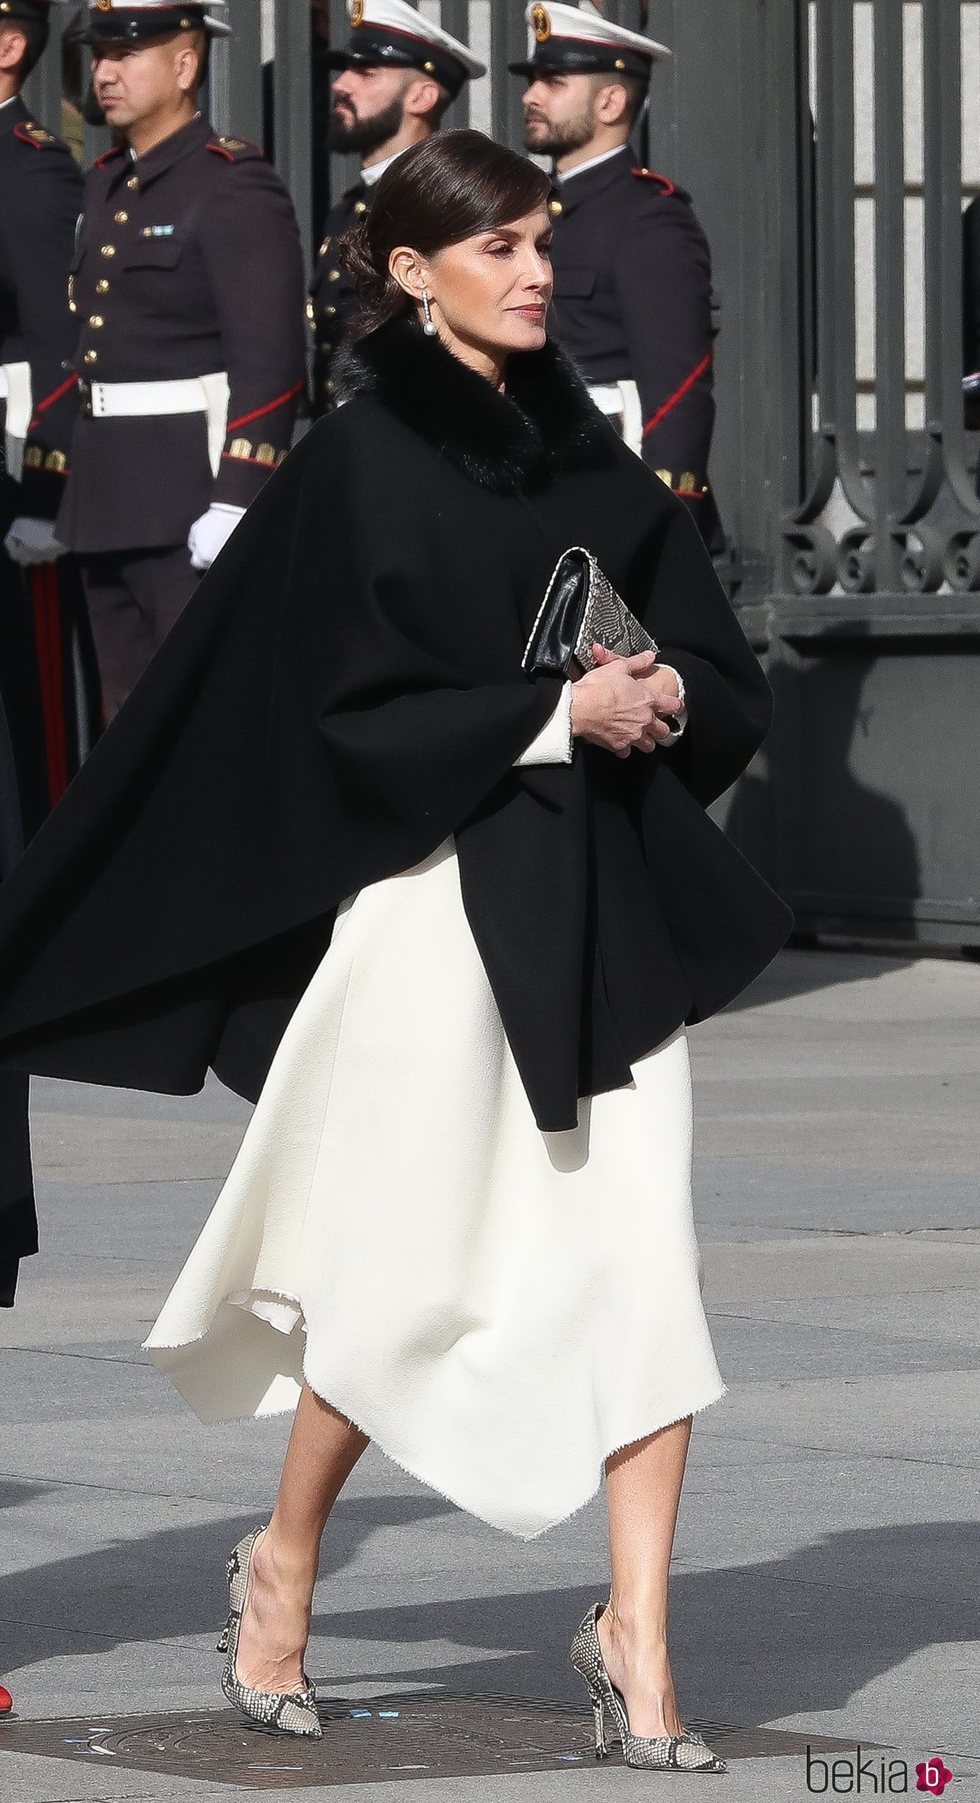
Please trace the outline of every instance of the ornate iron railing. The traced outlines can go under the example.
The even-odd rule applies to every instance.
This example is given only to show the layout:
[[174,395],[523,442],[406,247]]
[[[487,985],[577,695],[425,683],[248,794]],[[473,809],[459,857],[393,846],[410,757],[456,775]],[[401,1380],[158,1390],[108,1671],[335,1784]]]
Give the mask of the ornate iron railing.
[[[815,96],[812,216],[815,221],[815,366],[811,388],[815,419],[803,492],[793,479],[785,486],[780,586],[800,595],[957,592],[980,590],[980,514],[968,462],[962,395],[961,206],[961,0],[928,0],[922,8],[874,0],[812,0],[800,11],[799,52],[807,90]],[[858,263],[855,90],[855,16],[869,12],[873,170],[869,203],[873,215],[872,266],[863,285]],[[922,260],[917,269],[910,260],[907,228],[909,121],[922,109]],[[863,289],[871,314],[872,376],[870,422],[860,423],[856,317]],[[920,320],[924,350],[922,427],[914,430],[909,422],[908,314]],[[804,216],[810,206],[804,157],[800,199]]]

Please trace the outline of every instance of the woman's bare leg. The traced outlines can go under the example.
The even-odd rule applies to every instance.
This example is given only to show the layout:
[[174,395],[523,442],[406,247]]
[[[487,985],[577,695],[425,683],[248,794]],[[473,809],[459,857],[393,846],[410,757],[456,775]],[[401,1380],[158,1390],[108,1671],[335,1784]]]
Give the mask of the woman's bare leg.
[[611,1680],[624,1695],[633,1733],[643,1736],[683,1733],[685,1725],[678,1710],[667,1647],[669,1567],[693,1417],[688,1416],[612,1456],[606,1463],[608,1520],[612,1578],[609,1604],[597,1622],[600,1645]]
[[252,1557],[250,1585],[238,1643],[237,1675],[244,1684],[273,1693],[300,1688],[322,1535],[331,1510],[349,1474],[369,1443],[366,1435],[304,1384],[286,1453],[277,1498],[267,1531],[260,1537]]

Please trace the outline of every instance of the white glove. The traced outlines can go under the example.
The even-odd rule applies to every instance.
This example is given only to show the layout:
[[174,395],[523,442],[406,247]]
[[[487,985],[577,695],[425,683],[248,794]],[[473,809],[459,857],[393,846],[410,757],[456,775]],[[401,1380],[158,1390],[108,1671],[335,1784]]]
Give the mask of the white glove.
[[53,521],[25,516],[14,519],[4,541],[6,551],[11,560],[23,566],[53,562],[65,553],[66,547],[55,537]]
[[243,507],[222,503],[212,503],[206,512],[191,525],[187,541],[192,568],[201,571],[207,570],[226,543],[245,511]]

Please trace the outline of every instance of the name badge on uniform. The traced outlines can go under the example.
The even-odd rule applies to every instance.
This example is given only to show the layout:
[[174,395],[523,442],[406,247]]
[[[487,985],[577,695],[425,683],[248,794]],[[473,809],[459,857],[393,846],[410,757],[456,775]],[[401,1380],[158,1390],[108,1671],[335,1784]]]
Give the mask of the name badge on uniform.
[[148,226],[143,228],[143,235],[149,237],[164,237],[173,235],[175,228],[173,224],[162,224],[158,225]]

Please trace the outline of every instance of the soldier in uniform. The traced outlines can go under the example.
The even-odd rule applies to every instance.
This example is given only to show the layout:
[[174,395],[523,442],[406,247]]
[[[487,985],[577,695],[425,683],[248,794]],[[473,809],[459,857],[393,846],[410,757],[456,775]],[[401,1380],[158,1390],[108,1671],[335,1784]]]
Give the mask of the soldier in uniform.
[[[48,38],[51,7],[46,0],[4,0],[0,7],[0,425],[4,454],[0,486],[0,642],[0,676],[19,778],[23,827],[29,839],[64,790],[90,741],[97,688],[78,577],[53,529],[64,488],[71,431],[77,407],[74,375],[69,366],[78,330],[67,308],[67,281],[82,198],[82,176],[66,144],[35,119],[21,97],[21,86],[43,53]],[[90,692],[86,694],[79,635],[88,655]]]
[[647,99],[652,65],[672,53],[656,41],[609,22],[590,7],[536,4],[528,6],[529,48],[527,59],[509,66],[527,82],[524,100],[526,149],[553,156],[557,193],[551,204],[555,228],[551,254],[555,279],[553,313],[556,335],[581,367],[596,400],[634,449],[690,507],[711,550],[723,550],[723,537],[707,478],[714,413],[712,385],[713,336],[710,253],[687,192],[639,163],[629,139]]
[[81,559],[108,720],[112,718],[263,482],[288,449],[306,371],[302,324],[303,260],[297,223],[288,193],[255,144],[216,134],[196,103],[210,37],[230,29],[203,4],[171,5],[165,0],[143,0],[139,6],[93,0],[87,28],[96,98],[118,142],[91,169],[70,281],[70,304],[81,326],[77,358],[81,403],[71,445],[71,468],[56,530]]
[[337,255],[337,241],[368,209],[373,188],[391,161],[404,149],[436,132],[446,108],[467,80],[484,74],[485,66],[460,42],[426,19],[404,0],[347,0],[352,29],[347,47],[329,52],[324,62],[340,72],[333,83],[328,143],[334,153],[361,155],[361,178],[341,196],[326,217],[306,313],[315,331],[314,412],[322,412],[332,404],[333,387],[328,368],[354,303],[354,286]]

